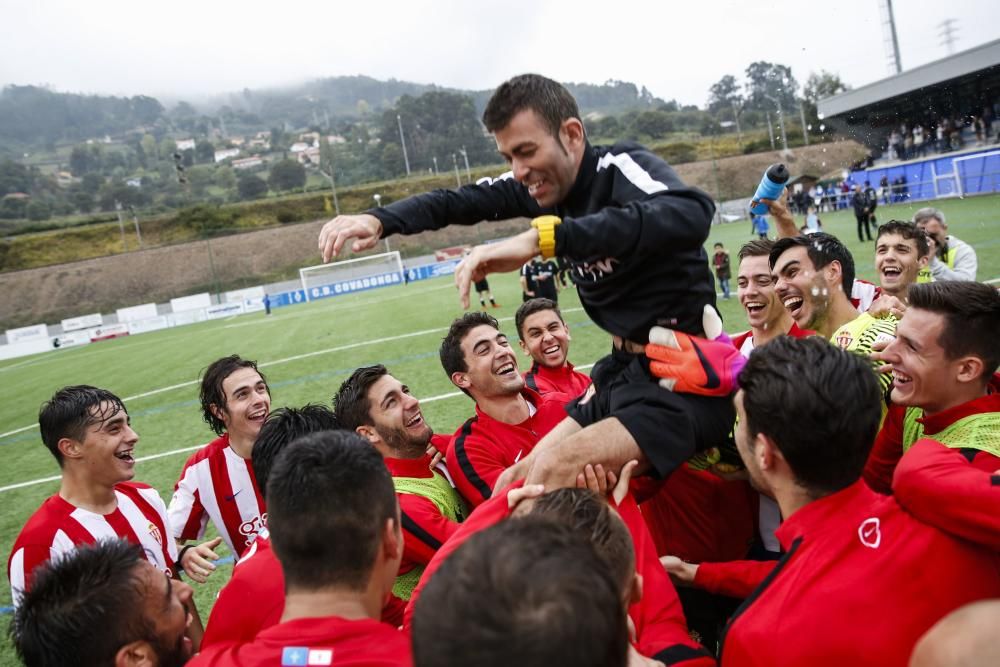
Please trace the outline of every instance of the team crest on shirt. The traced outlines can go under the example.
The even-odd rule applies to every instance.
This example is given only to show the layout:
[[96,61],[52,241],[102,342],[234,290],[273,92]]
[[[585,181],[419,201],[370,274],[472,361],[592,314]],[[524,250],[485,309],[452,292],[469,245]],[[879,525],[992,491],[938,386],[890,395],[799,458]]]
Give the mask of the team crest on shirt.
[[838,334],[836,338],[837,343],[841,349],[846,349],[853,343],[854,339],[850,331],[843,331]]
[[879,548],[881,542],[880,521],[877,517],[871,517],[862,522],[858,529],[858,535],[860,540],[863,545],[869,548],[875,549]]
[[156,541],[158,545],[163,546],[163,540],[162,535],[158,527],[154,524],[151,521],[148,525],[148,531],[151,537]]

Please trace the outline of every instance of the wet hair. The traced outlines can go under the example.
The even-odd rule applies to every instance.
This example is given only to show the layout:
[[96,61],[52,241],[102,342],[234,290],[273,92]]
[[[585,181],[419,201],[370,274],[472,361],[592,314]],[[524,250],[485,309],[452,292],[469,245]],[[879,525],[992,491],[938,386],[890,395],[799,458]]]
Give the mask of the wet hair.
[[537,667],[562,664],[580,667],[624,667],[627,661],[628,637],[625,612],[619,590],[605,562],[591,544],[571,528],[545,518],[530,516],[512,519],[475,534],[452,554],[429,581],[415,605],[412,632],[415,666],[455,667],[474,665],[481,667]]
[[450,379],[452,373],[468,371],[468,367],[461,347],[461,343],[472,329],[484,325],[490,326],[499,331],[499,322],[492,316],[483,312],[470,312],[454,320],[440,346],[439,355],[442,366]]
[[984,379],[988,380],[1000,364],[1000,292],[991,286],[981,283],[969,281],[941,281],[911,285],[908,295],[910,308],[925,310],[944,316],[945,323],[938,342],[950,360],[970,355],[979,357],[984,362]]
[[333,398],[334,409],[338,419],[344,428],[351,430],[363,425],[372,425],[373,421],[370,416],[371,404],[368,393],[372,385],[389,372],[384,365],[378,364],[372,366],[362,367],[355,370],[348,379],[343,382]]
[[258,489],[266,500],[266,488],[272,467],[278,455],[297,438],[315,432],[340,428],[338,421],[333,412],[323,405],[308,404],[300,408],[281,408],[270,413],[260,430],[253,446],[251,463]]
[[[46,402],[40,408],[38,421],[43,442],[62,468],[64,461],[63,456],[58,446],[60,439],[67,438],[82,442],[89,427],[106,421],[114,417],[120,412],[128,413],[121,399],[110,391],[87,385],[66,386],[59,390]],[[101,404],[107,404],[102,411]]]
[[554,301],[541,297],[529,299],[522,304],[515,313],[515,324],[520,340],[524,341],[523,328],[525,320],[530,316],[538,312],[549,310],[554,311],[560,321],[564,321],[558,306]]
[[773,239],[755,239],[743,245],[740,249],[738,255],[740,262],[748,257],[769,257],[775,243]]
[[392,479],[380,454],[369,442],[352,431],[338,430],[313,433],[298,438],[278,455],[267,481],[268,528],[274,551],[282,566],[287,589],[312,590],[334,587],[355,591],[363,590],[368,585],[387,520],[398,522],[398,507]]
[[838,261],[841,265],[842,279],[842,287],[845,295],[849,298],[852,292],[855,275],[855,266],[853,258],[850,252],[839,239],[827,233],[818,232],[808,236],[787,237],[775,241],[769,257],[769,264],[772,270],[782,254],[792,247],[800,246],[807,249],[807,253],[814,266],[815,270],[819,271],[834,261]]
[[945,214],[939,209],[932,207],[924,207],[915,212],[913,219],[914,224],[918,225],[926,223],[931,219],[937,219],[940,224],[947,226]]
[[563,488],[543,495],[536,500],[531,510],[531,516],[545,517],[571,528],[589,540],[601,558],[605,561],[614,579],[621,587],[622,597],[626,594],[635,574],[636,560],[630,532],[623,521],[605,500],[590,490],[573,488]]
[[879,385],[869,362],[860,356],[840,349],[819,337],[802,339],[780,336],[754,351],[739,377],[749,438],[763,433],[773,441],[791,469],[797,483],[815,498],[839,491],[857,481],[860,477],[879,426],[881,405]]
[[893,234],[898,235],[905,240],[913,240],[916,245],[917,253],[918,257],[924,257],[928,255],[930,251],[927,235],[915,223],[906,221],[894,220],[890,220],[878,227],[876,238],[876,242],[884,235]]
[[[27,666],[77,665],[83,667],[101,667],[114,664],[117,652],[124,646],[139,640],[147,641],[168,657],[172,648],[179,653],[178,647],[163,647],[155,632],[155,620],[145,615],[145,593],[138,568],[146,561],[140,547],[121,539],[108,539],[79,547],[36,568],[31,583],[15,612],[10,632],[17,654]],[[182,655],[172,655],[171,666],[183,663]]]
[[510,79],[499,86],[488,101],[482,117],[483,123],[489,132],[494,133],[508,126],[515,115],[524,110],[530,109],[540,117],[552,136],[558,139],[561,126],[564,121],[571,118],[581,119],[577,102],[564,86],[553,80],[537,74],[523,74]]
[[255,361],[243,359],[238,355],[231,355],[214,361],[203,373],[200,390],[200,399],[204,419],[217,435],[221,435],[225,429],[225,423],[212,410],[213,405],[220,410],[225,410],[227,401],[223,386],[224,381],[233,373],[242,368],[251,368],[260,375],[266,386],[267,382],[266,377],[259,370]]

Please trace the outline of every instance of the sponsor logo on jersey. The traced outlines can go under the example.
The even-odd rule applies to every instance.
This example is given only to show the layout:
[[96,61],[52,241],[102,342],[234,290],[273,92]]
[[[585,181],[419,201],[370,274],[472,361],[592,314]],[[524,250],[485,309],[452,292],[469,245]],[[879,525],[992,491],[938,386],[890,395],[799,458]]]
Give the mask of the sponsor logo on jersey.
[[862,522],[858,529],[858,535],[861,542],[864,546],[874,549],[879,548],[881,541],[880,520],[875,517],[871,517]]
[[298,646],[299,647],[283,647],[281,667],[298,667],[321,666],[328,666],[333,664],[333,649],[327,648],[314,648]]

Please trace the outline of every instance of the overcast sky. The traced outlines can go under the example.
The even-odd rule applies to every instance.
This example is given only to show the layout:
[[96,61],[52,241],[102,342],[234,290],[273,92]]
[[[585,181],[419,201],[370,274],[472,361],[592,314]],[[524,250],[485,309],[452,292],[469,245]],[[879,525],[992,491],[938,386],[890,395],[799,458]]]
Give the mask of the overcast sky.
[[[339,0],[162,0],[0,0],[0,84],[46,84],[59,91],[133,95],[141,93],[173,99],[299,82],[318,77],[360,74],[472,89],[492,88],[511,75],[533,70],[563,81],[599,83],[615,78],[644,85],[661,98],[703,105],[710,85],[726,74],[740,75],[751,61],[766,60],[790,65],[800,84],[820,68],[835,72],[855,87],[887,76],[878,0],[841,0],[819,3],[785,0],[755,2],[722,0],[500,1]],[[938,36],[942,19],[956,18],[958,51],[1000,38],[1000,11],[995,0],[893,0],[903,66],[908,69],[948,55]]]

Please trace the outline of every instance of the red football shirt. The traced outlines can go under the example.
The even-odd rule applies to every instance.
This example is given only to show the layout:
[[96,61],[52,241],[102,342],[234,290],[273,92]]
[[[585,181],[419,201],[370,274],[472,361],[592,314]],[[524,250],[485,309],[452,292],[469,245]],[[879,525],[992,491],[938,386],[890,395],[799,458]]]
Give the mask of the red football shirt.
[[273,667],[279,665],[327,665],[365,667],[408,667],[413,665],[409,637],[392,626],[371,619],[349,620],[337,617],[295,619],[264,629],[251,644],[221,644],[205,648],[187,664],[191,667]]
[[520,424],[507,424],[499,421],[482,412],[477,404],[475,416],[466,421],[453,436],[447,455],[447,466],[461,495],[474,507],[491,497],[493,487],[502,472],[530,453],[538,441],[566,417],[565,405],[570,399],[565,394],[551,393],[543,396],[525,387],[521,393],[536,411],[533,415]]
[[877,494],[860,480],[848,488],[812,502],[788,517],[776,533],[785,554],[764,582],[733,616],[722,639],[721,658],[722,666],[807,666],[818,667],[862,664],[905,667],[916,640],[942,617],[969,602],[1000,596],[1000,560],[995,553],[950,536],[913,518],[890,497]]
[[540,365],[538,362],[534,362],[531,369],[524,373],[525,384],[529,388],[543,395],[554,392],[562,393],[574,398],[580,396],[589,388],[592,383],[590,376],[575,370],[573,365],[568,362],[558,368],[552,368]]

